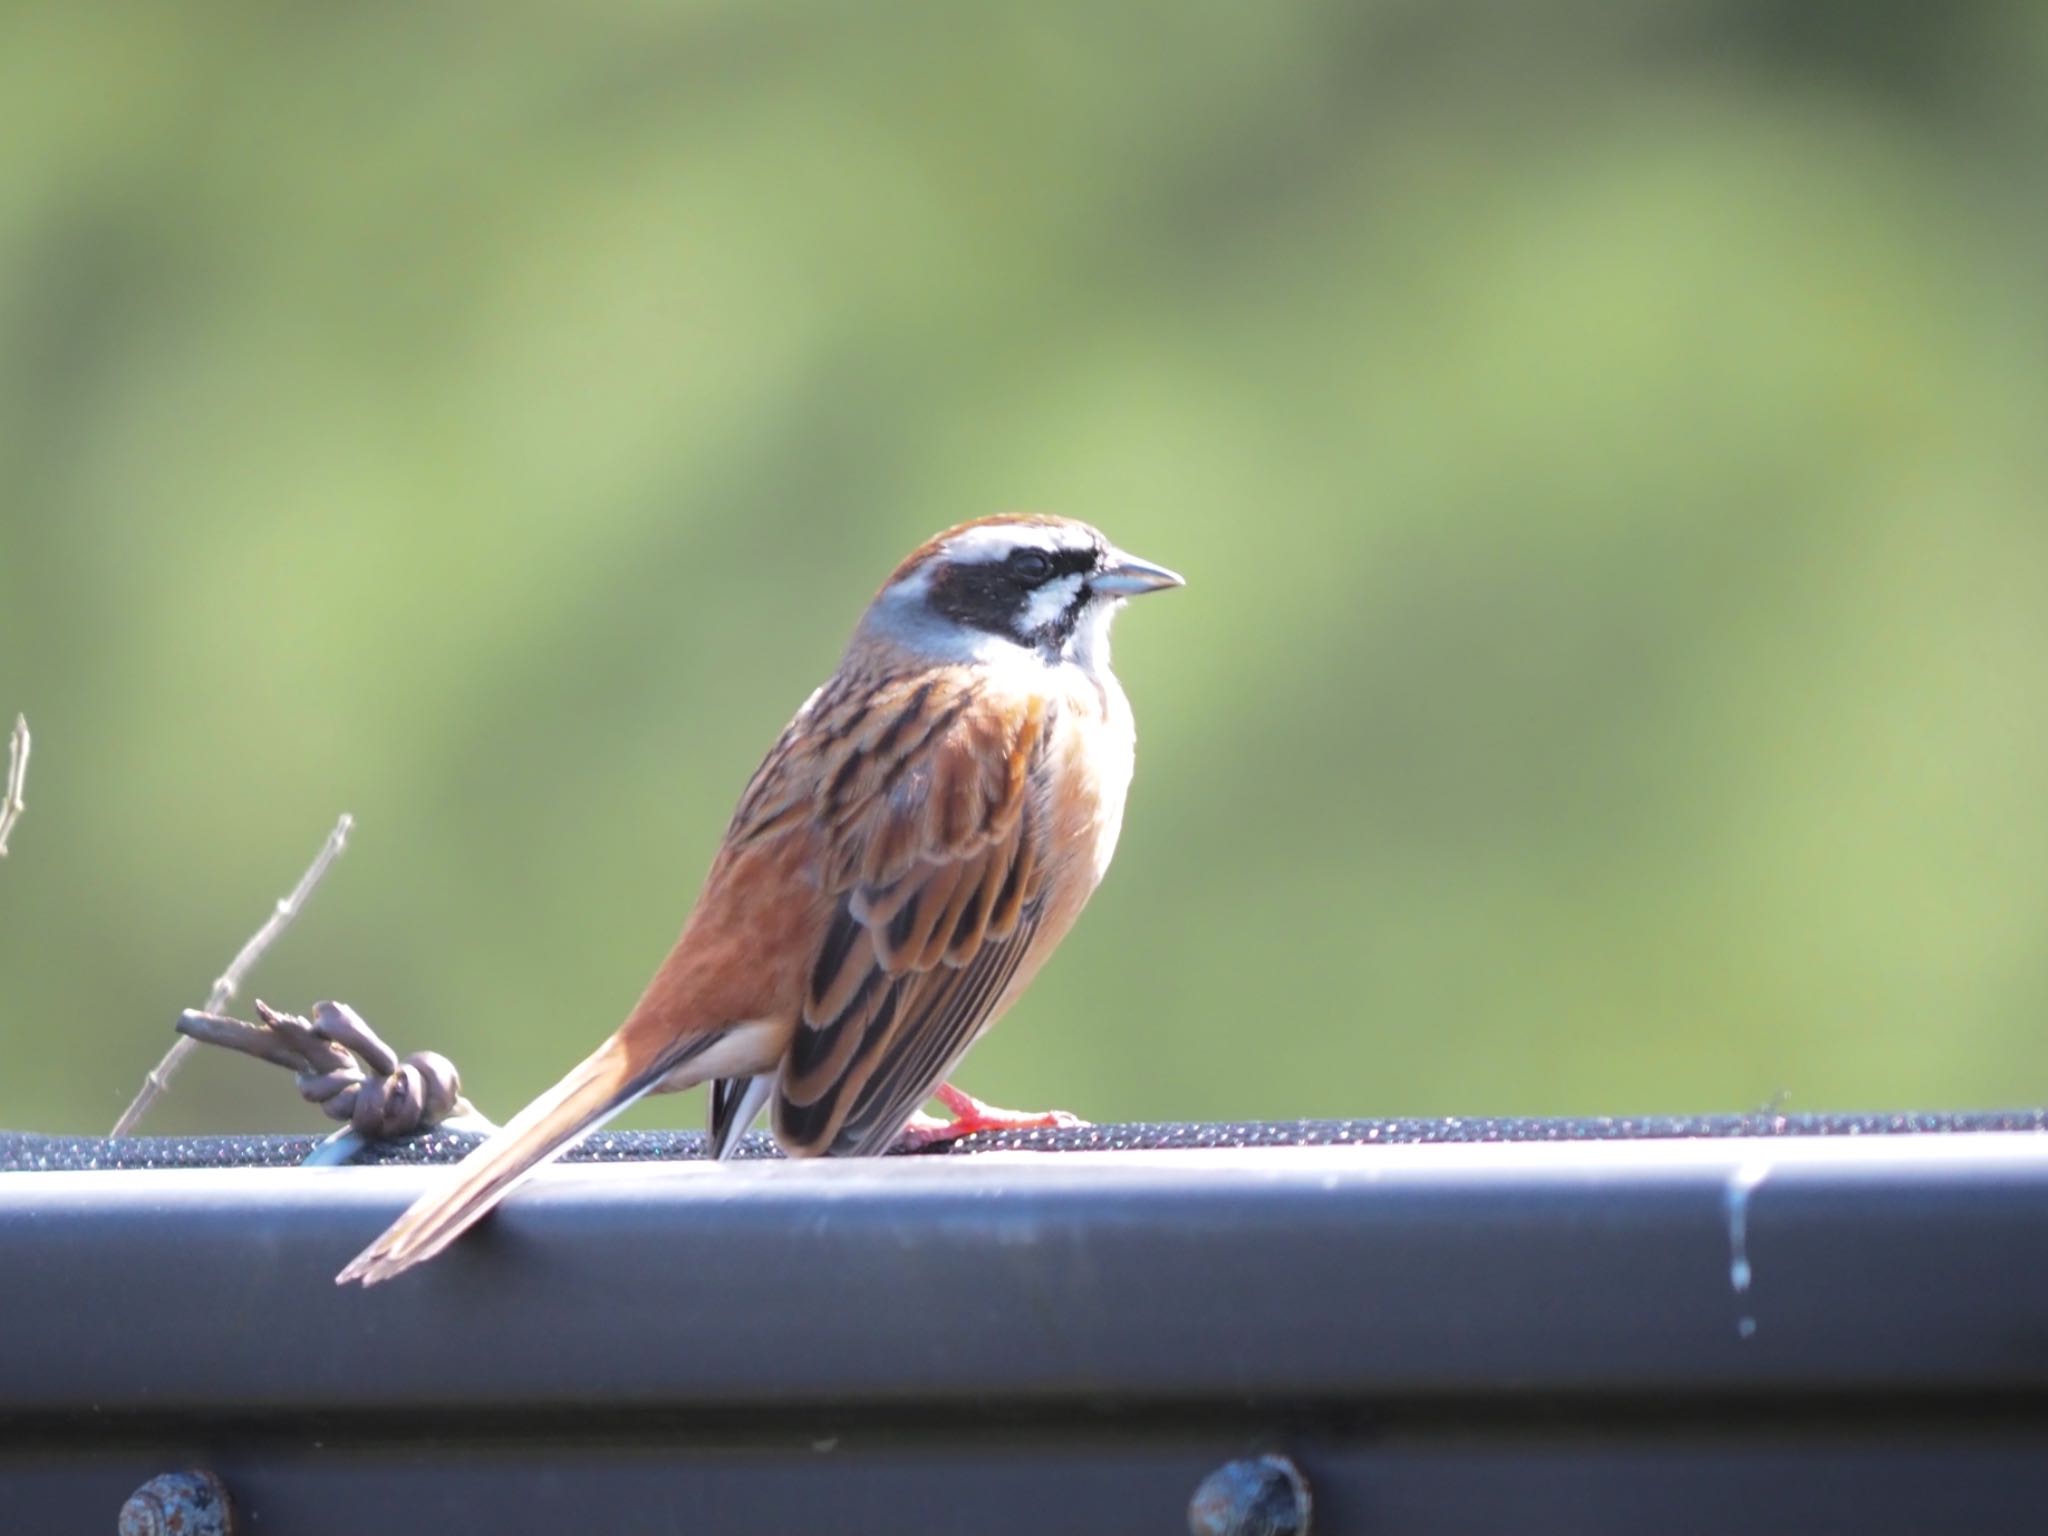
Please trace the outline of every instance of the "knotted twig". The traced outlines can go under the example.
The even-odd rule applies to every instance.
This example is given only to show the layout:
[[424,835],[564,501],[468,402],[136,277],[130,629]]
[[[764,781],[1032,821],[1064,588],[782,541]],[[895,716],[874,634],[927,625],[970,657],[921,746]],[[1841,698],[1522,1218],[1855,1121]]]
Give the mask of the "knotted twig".
[[464,1118],[476,1129],[490,1126],[462,1094],[459,1073],[451,1060],[435,1051],[418,1051],[402,1059],[347,1005],[327,1000],[314,1005],[311,1019],[275,1010],[259,999],[253,1003],[263,1022],[259,1025],[204,1010],[188,1010],[180,1016],[175,1029],[189,1039],[232,1049],[293,1071],[300,1095],[332,1119],[345,1122],[361,1141],[395,1138]]

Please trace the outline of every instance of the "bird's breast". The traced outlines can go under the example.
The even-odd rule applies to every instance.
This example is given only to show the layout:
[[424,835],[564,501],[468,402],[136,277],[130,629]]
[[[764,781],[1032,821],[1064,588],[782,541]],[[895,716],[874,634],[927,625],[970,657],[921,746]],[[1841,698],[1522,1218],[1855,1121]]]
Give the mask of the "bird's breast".
[[1063,669],[1075,673],[1058,693],[1046,758],[1045,800],[1050,854],[1069,879],[1083,884],[1082,901],[1106,873],[1116,848],[1134,765],[1134,727],[1127,699],[1113,677],[1090,676],[1075,669]]

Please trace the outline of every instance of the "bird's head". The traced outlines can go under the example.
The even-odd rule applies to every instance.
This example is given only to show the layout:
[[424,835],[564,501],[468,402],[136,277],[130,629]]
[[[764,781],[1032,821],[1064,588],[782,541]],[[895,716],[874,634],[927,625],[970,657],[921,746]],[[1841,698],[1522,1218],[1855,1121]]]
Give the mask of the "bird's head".
[[862,630],[940,659],[975,659],[1017,649],[1032,651],[1048,663],[1071,661],[1088,668],[1107,667],[1109,621],[1128,597],[1185,584],[1178,574],[1118,550],[1097,529],[1076,520],[1012,513],[968,522],[935,536],[905,559],[875,598]]

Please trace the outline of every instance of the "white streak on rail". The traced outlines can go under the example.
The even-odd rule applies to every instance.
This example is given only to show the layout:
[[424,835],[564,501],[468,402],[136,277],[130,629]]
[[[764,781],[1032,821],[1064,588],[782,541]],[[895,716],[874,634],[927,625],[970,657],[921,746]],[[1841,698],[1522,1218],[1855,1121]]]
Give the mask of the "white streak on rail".
[[[1762,1159],[1753,1159],[1738,1165],[1725,1186],[1724,1194],[1730,1261],[1730,1288],[1738,1299],[1747,1299],[1754,1280],[1748,1241],[1750,1207],[1753,1194],[1771,1173],[1770,1164]],[[1753,1313],[1745,1311],[1737,1318],[1737,1336],[1746,1339],[1753,1336],[1757,1325]]]

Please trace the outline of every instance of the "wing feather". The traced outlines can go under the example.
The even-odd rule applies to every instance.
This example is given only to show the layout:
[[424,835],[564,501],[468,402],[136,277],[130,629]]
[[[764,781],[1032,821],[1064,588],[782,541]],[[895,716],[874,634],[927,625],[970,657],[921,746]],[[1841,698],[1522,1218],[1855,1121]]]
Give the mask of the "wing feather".
[[778,1080],[774,1109],[777,1135],[791,1152],[854,1154],[881,1150],[972,1041],[1014,977],[1035,931],[1044,817],[1034,808],[1050,723],[1045,707],[983,698],[963,675],[941,682],[928,677],[896,699],[868,703],[864,728],[844,732],[846,758],[820,777],[818,817],[829,838],[820,864],[836,906],[811,969],[802,1018]]
[[1038,915],[1034,908],[1022,933],[983,948],[969,965],[957,970],[929,973],[926,979],[936,983],[928,989],[917,1034],[880,1060],[847,1109],[830,1149],[834,1155],[871,1155],[885,1149],[919,1105],[928,1098],[961,1053],[970,1045],[1020,964]]

